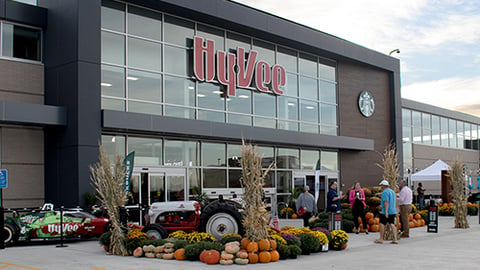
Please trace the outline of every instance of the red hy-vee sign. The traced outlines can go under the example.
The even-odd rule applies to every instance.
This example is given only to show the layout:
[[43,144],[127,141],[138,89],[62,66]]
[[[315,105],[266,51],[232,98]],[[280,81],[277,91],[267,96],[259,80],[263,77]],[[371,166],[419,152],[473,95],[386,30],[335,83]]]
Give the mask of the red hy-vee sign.
[[198,80],[209,82],[214,80],[215,76],[219,82],[227,88],[227,96],[235,96],[236,87],[249,87],[253,81],[256,88],[263,92],[267,92],[271,91],[275,94],[281,95],[286,82],[286,72],[283,66],[277,64],[272,67],[266,62],[261,60],[257,61],[258,52],[251,50],[247,60],[245,61],[245,48],[237,48],[237,54],[229,53],[220,50],[215,53],[214,41],[195,36],[194,39],[194,74]]

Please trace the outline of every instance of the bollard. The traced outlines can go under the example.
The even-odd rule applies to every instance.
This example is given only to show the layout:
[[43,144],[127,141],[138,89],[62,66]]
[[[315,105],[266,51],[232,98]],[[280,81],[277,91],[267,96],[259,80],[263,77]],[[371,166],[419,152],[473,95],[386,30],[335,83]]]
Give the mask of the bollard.
[[64,238],[63,229],[64,225],[63,224],[63,214],[64,206],[61,206],[60,209],[60,245],[55,246],[58,247],[67,247],[67,245],[64,245]]

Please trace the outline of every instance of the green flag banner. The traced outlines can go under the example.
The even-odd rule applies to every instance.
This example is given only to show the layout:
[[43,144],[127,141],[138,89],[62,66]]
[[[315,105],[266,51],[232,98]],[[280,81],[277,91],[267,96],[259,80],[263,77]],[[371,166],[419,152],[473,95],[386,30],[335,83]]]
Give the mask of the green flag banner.
[[134,157],[135,153],[136,152],[132,151],[125,157],[124,162],[125,170],[125,174],[124,185],[127,195],[130,190],[131,180],[132,173],[134,165]]

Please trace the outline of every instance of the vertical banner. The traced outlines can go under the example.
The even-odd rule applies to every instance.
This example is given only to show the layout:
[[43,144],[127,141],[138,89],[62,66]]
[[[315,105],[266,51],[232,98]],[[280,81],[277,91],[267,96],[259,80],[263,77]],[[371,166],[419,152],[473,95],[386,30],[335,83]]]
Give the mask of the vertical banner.
[[131,180],[132,173],[134,165],[134,157],[135,153],[136,152],[132,151],[125,157],[124,162],[125,170],[125,174],[124,185],[127,195],[130,190]]

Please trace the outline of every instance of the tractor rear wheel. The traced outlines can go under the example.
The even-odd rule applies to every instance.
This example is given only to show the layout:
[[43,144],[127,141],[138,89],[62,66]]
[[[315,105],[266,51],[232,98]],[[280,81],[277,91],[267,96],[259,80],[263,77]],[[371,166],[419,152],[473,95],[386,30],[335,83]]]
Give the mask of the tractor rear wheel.
[[168,237],[168,233],[164,227],[158,224],[149,224],[142,229],[142,231],[146,233],[149,239],[165,239]]
[[216,200],[209,204],[203,209],[200,217],[199,226],[199,231],[207,232],[212,235],[219,241],[223,236],[227,234],[234,233],[242,235],[244,233],[243,228],[242,222],[241,205],[237,202],[226,200]]

